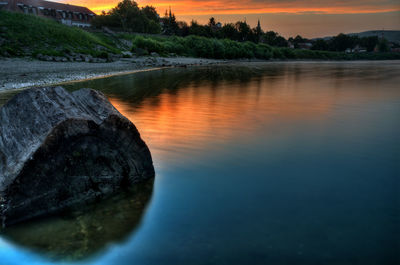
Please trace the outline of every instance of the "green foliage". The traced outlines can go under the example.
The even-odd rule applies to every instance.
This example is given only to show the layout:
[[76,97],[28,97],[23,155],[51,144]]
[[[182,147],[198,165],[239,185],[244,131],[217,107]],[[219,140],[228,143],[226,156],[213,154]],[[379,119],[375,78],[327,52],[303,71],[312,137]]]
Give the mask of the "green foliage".
[[294,49],[286,48],[281,48],[280,50],[284,58],[290,59],[294,59],[298,58],[298,55],[297,55],[295,50]]
[[129,35],[124,35],[124,38],[133,40],[133,53],[139,48],[145,51],[144,55],[152,52],[156,52],[162,55],[166,55],[172,53],[182,56],[186,56],[221,59],[235,59],[254,58],[267,60],[271,59],[290,60],[299,60],[303,59],[312,60],[350,60],[377,59],[381,58],[390,59],[400,58],[400,54],[389,53],[385,54],[367,53],[361,54],[347,54],[342,52],[320,51],[295,49],[274,47],[261,43],[257,44],[249,41],[245,42],[234,41],[227,39],[219,39],[196,36],[191,35],[186,37],[179,37],[175,36],[167,38],[155,37],[148,37]]
[[160,42],[154,39],[144,37],[140,36],[135,36],[137,37],[133,40],[133,44],[135,48],[139,48],[147,50],[149,52],[155,52],[159,53],[163,52],[163,47]]
[[263,44],[258,44],[255,51],[255,57],[261,59],[270,59],[272,56],[272,49],[269,45]]
[[272,58],[275,59],[285,59],[287,58],[283,55],[285,54],[283,53],[281,48],[277,48],[275,46],[272,50]]
[[104,50],[114,53],[119,53],[119,50],[115,48],[111,41],[107,40],[102,36],[90,33],[79,28],[66,26],[49,19],[39,17],[30,15],[0,11],[0,30],[0,35],[5,41],[0,48],[0,52],[7,51],[9,54],[17,56],[32,55],[40,53],[49,55],[60,56],[66,53],[75,52],[79,50],[93,51]]
[[[147,55],[152,52],[156,52],[163,56],[171,53],[182,56],[186,56],[223,59],[236,59],[253,58],[267,60],[272,59],[295,60],[299,59],[348,60],[400,59],[400,53],[394,53],[384,52],[388,50],[388,43],[383,39],[378,46],[383,52],[378,53],[355,53],[347,54],[343,52],[292,49],[285,47],[273,47],[264,43],[256,43],[249,41],[235,41],[227,38],[223,39],[202,37],[192,35],[185,37],[149,36],[145,37],[131,34],[122,34],[112,37],[102,33],[91,33],[78,28],[66,26],[51,20],[29,15],[5,12],[0,13],[0,37],[3,41],[0,50],[0,55],[5,54],[12,56],[24,56],[28,55],[35,56],[39,54],[54,56],[63,56],[67,54],[78,53],[89,54],[94,57],[109,58],[111,53],[120,53],[116,46],[120,39],[131,40],[133,45],[132,51],[139,55]],[[375,44],[376,38],[365,39],[371,48]],[[234,29],[234,24],[227,24],[221,29]],[[215,21],[208,23],[212,26]],[[150,16],[153,11],[149,10]],[[276,34],[268,33],[272,36]]]

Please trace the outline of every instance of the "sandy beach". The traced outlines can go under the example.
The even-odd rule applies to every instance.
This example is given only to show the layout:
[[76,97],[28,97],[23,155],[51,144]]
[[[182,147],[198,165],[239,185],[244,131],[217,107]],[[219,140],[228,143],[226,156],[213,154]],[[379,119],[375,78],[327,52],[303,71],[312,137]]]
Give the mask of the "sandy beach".
[[208,65],[225,63],[226,61],[220,60],[178,57],[169,58],[155,57],[141,57],[137,58],[128,58],[113,62],[103,63],[69,62],[51,62],[28,59],[16,58],[0,58],[0,91],[3,91],[28,88],[35,86],[51,85],[71,81],[105,77],[110,75],[121,74],[139,71],[155,69],[166,67],[186,67],[200,65]]

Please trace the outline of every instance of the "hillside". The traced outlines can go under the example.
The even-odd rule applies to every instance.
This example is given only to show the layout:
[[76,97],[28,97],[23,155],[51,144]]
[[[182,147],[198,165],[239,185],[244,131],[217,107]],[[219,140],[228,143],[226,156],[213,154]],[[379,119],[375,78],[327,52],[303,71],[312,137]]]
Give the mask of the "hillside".
[[362,37],[366,37],[375,36],[382,37],[382,36],[390,42],[392,42],[400,44],[400,31],[394,30],[370,30],[372,31],[368,31],[357,33],[351,33],[347,35]]
[[[356,33],[349,33],[345,35],[356,36],[357,36],[361,38],[364,37],[368,37],[375,36],[382,37],[382,36],[390,42],[392,42],[400,44],[400,31],[396,30],[370,30],[372,31],[368,31]],[[327,37],[315,38],[312,40],[321,39],[328,40],[334,37],[332,36],[325,36]]]
[[90,54],[94,56],[101,56],[103,52],[117,53],[119,52],[111,41],[103,36],[90,33],[78,28],[65,26],[52,20],[31,15],[27,15],[23,14],[0,11],[0,54],[8,54],[11,56],[35,56],[38,54],[44,54],[57,56],[61,56],[67,53],[79,53]]
[[51,20],[30,15],[0,11],[0,56],[11,57],[31,57],[43,60],[66,61],[82,61],[95,62],[118,59],[124,54],[130,57],[131,52],[137,56],[149,55],[152,53],[156,56],[181,56],[203,58],[228,59],[252,59],[269,60],[273,59],[282,60],[288,59],[295,60],[309,59],[314,60],[367,60],[400,59],[400,53],[380,53],[346,54],[342,52],[319,51],[272,47],[266,44],[257,44],[253,42],[240,42],[228,39],[220,39],[201,37],[192,35],[185,37],[170,36],[166,37],[149,36],[145,37],[134,34],[116,34],[100,32],[90,32],[79,28],[69,27]]

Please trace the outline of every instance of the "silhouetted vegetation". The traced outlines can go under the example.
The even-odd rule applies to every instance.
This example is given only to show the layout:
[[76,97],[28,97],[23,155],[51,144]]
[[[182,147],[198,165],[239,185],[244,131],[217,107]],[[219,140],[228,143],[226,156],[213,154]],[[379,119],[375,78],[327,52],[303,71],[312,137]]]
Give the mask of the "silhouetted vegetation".
[[274,59],[311,59],[334,60],[391,59],[400,59],[400,54],[392,53],[348,53],[328,51],[322,51],[298,49],[293,49],[286,47],[276,47],[263,43],[256,43],[249,41],[238,42],[227,39],[218,39],[192,35],[184,37],[173,36],[168,38],[158,37],[147,37],[135,35],[124,34],[119,37],[132,41],[133,45],[132,52],[136,52],[139,49],[147,54],[154,52],[164,56],[168,56],[172,54],[183,56],[223,59],[261,59],[265,60]]
[[[134,56],[150,55],[153,51],[162,56],[185,56],[224,59],[259,59],[263,60],[276,59],[282,60],[289,59],[353,60],[368,59],[400,59],[400,53],[390,53],[387,41],[373,37],[357,39],[342,34],[330,40],[318,40],[313,42],[313,50],[300,49],[302,45],[309,40],[305,39],[300,36],[287,40],[272,31],[264,32],[259,24],[252,30],[246,22],[222,25],[211,17],[207,25],[201,25],[193,21],[190,26],[183,22],[177,22],[172,12],[168,12],[160,21],[164,35],[150,36],[145,37],[134,33],[111,34],[98,32],[88,32],[78,28],[66,26],[51,20],[25,14],[5,12],[0,12],[0,39],[2,43],[0,50],[0,56],[31,56],[35,58],[38,54],[61,57],[75,53],[92,55],[99,58],[108,59],[111,54],[119,54],[123,51],[125,56],[128,48]],[[138,18],[131,18],[132,14],[139,14],[154,22],[158,19],[157,12],[151,7],[138,8],[134,1],[125,0],[107,14],[100,16],[97,21],[110,20],[129,29]],[[348,46],[352,47],[359,43],[363,44],[369,51],[376,48],[383,52],[377,53],[347,53],[341,52]],[[149,25],[140,24],[134,25],[143,29],[149,29]],[[298,49],[286,47],[292,42]]]
[[389,44],[385,39],[376,36],[370,37],[362,37],[340,34],[332,38],[311,40],[298,36],[286,39],[273,31],[264,31],[261,27],[259,20],[255,28],[253,28],[245,21],[239,21],[235,23],[227,23],[223,24],[217,21],[212,16],[207,24],[203,25],[193,20],[189,25],[185,22],[177,20],[171,9],[165,11],[164,17],[160,17],[154,8],[150,6],[146,6],[140,9],[135,1],[131,0],[124,0],[109,12],[96,17],[93,23],[96,27],[108,26],[114,28],[120,28],[124,31],[128,32],[147,33],[160,33],[167,35],[185,37],[191,35],[217,39],[227,39],[240,42],[244,42],[263,43],[271,46],[280,47],[288,47],[296,49],[309,49],[313,50],[342,52],[347,51],[354,52],[370,52],[375,51],[386,52],[390,51]]
[[120,28],[125,31],[135,32],[142,33],[160,33],[161,29],[159,16],[154,7],[150,6],[146,6],[142,8],[139,8],[136,2],[129,0],[124,0],[117,5],[117,6],[106,13],[104,12],[100,15],[95,17],[92,23],[94,27],[99,27],[106,26],[114,28]]

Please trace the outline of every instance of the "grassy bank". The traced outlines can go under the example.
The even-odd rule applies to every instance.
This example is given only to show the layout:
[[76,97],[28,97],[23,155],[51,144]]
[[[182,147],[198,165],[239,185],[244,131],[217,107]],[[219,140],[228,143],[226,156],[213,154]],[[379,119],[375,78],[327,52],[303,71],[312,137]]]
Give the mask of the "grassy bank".
[[[400,59],[400,53],[359,53],[349,54],[337,52],[304,50],[274,47],[264,44],[256,44],[252,42],[239,42],[226,39],[215,39],[196,36],[180,37],[147,37],[131,34],[122,34],[115,36],[99,33],[88,32],[78,28],[66,26],[51,20],[29,15],[5,12],[3,10],[0,14],[0,55],[13,56],[30,56],[34,57],[38,54],[53,56],[64,56],[70,53],[90,54],[95,57],[107,57],[109,53],[118,54],[127,49],[137,54],[144,55],[155,52],[163,56],[174,54],[184,56],[221,59],[243,59],[243,58],[268,60],[273,59],[305,59],[338,60],[367,60]],[[127,45],[119,45],[127,42],[132,43],[132,48]]]
[[36,16],[17,13],[13,13],[0,11],[0,54],[8,54],[11,56],[23,56],[40,54],[55,56],[62,56],[66,53],[75,52],[77,53],[90,54],[94,56],[100,56],[105,52],[117,53],[119,50],[115,48],[110,40],[103,35],[90,33],[78,28],[66,26],[49,19],[41,18]]

